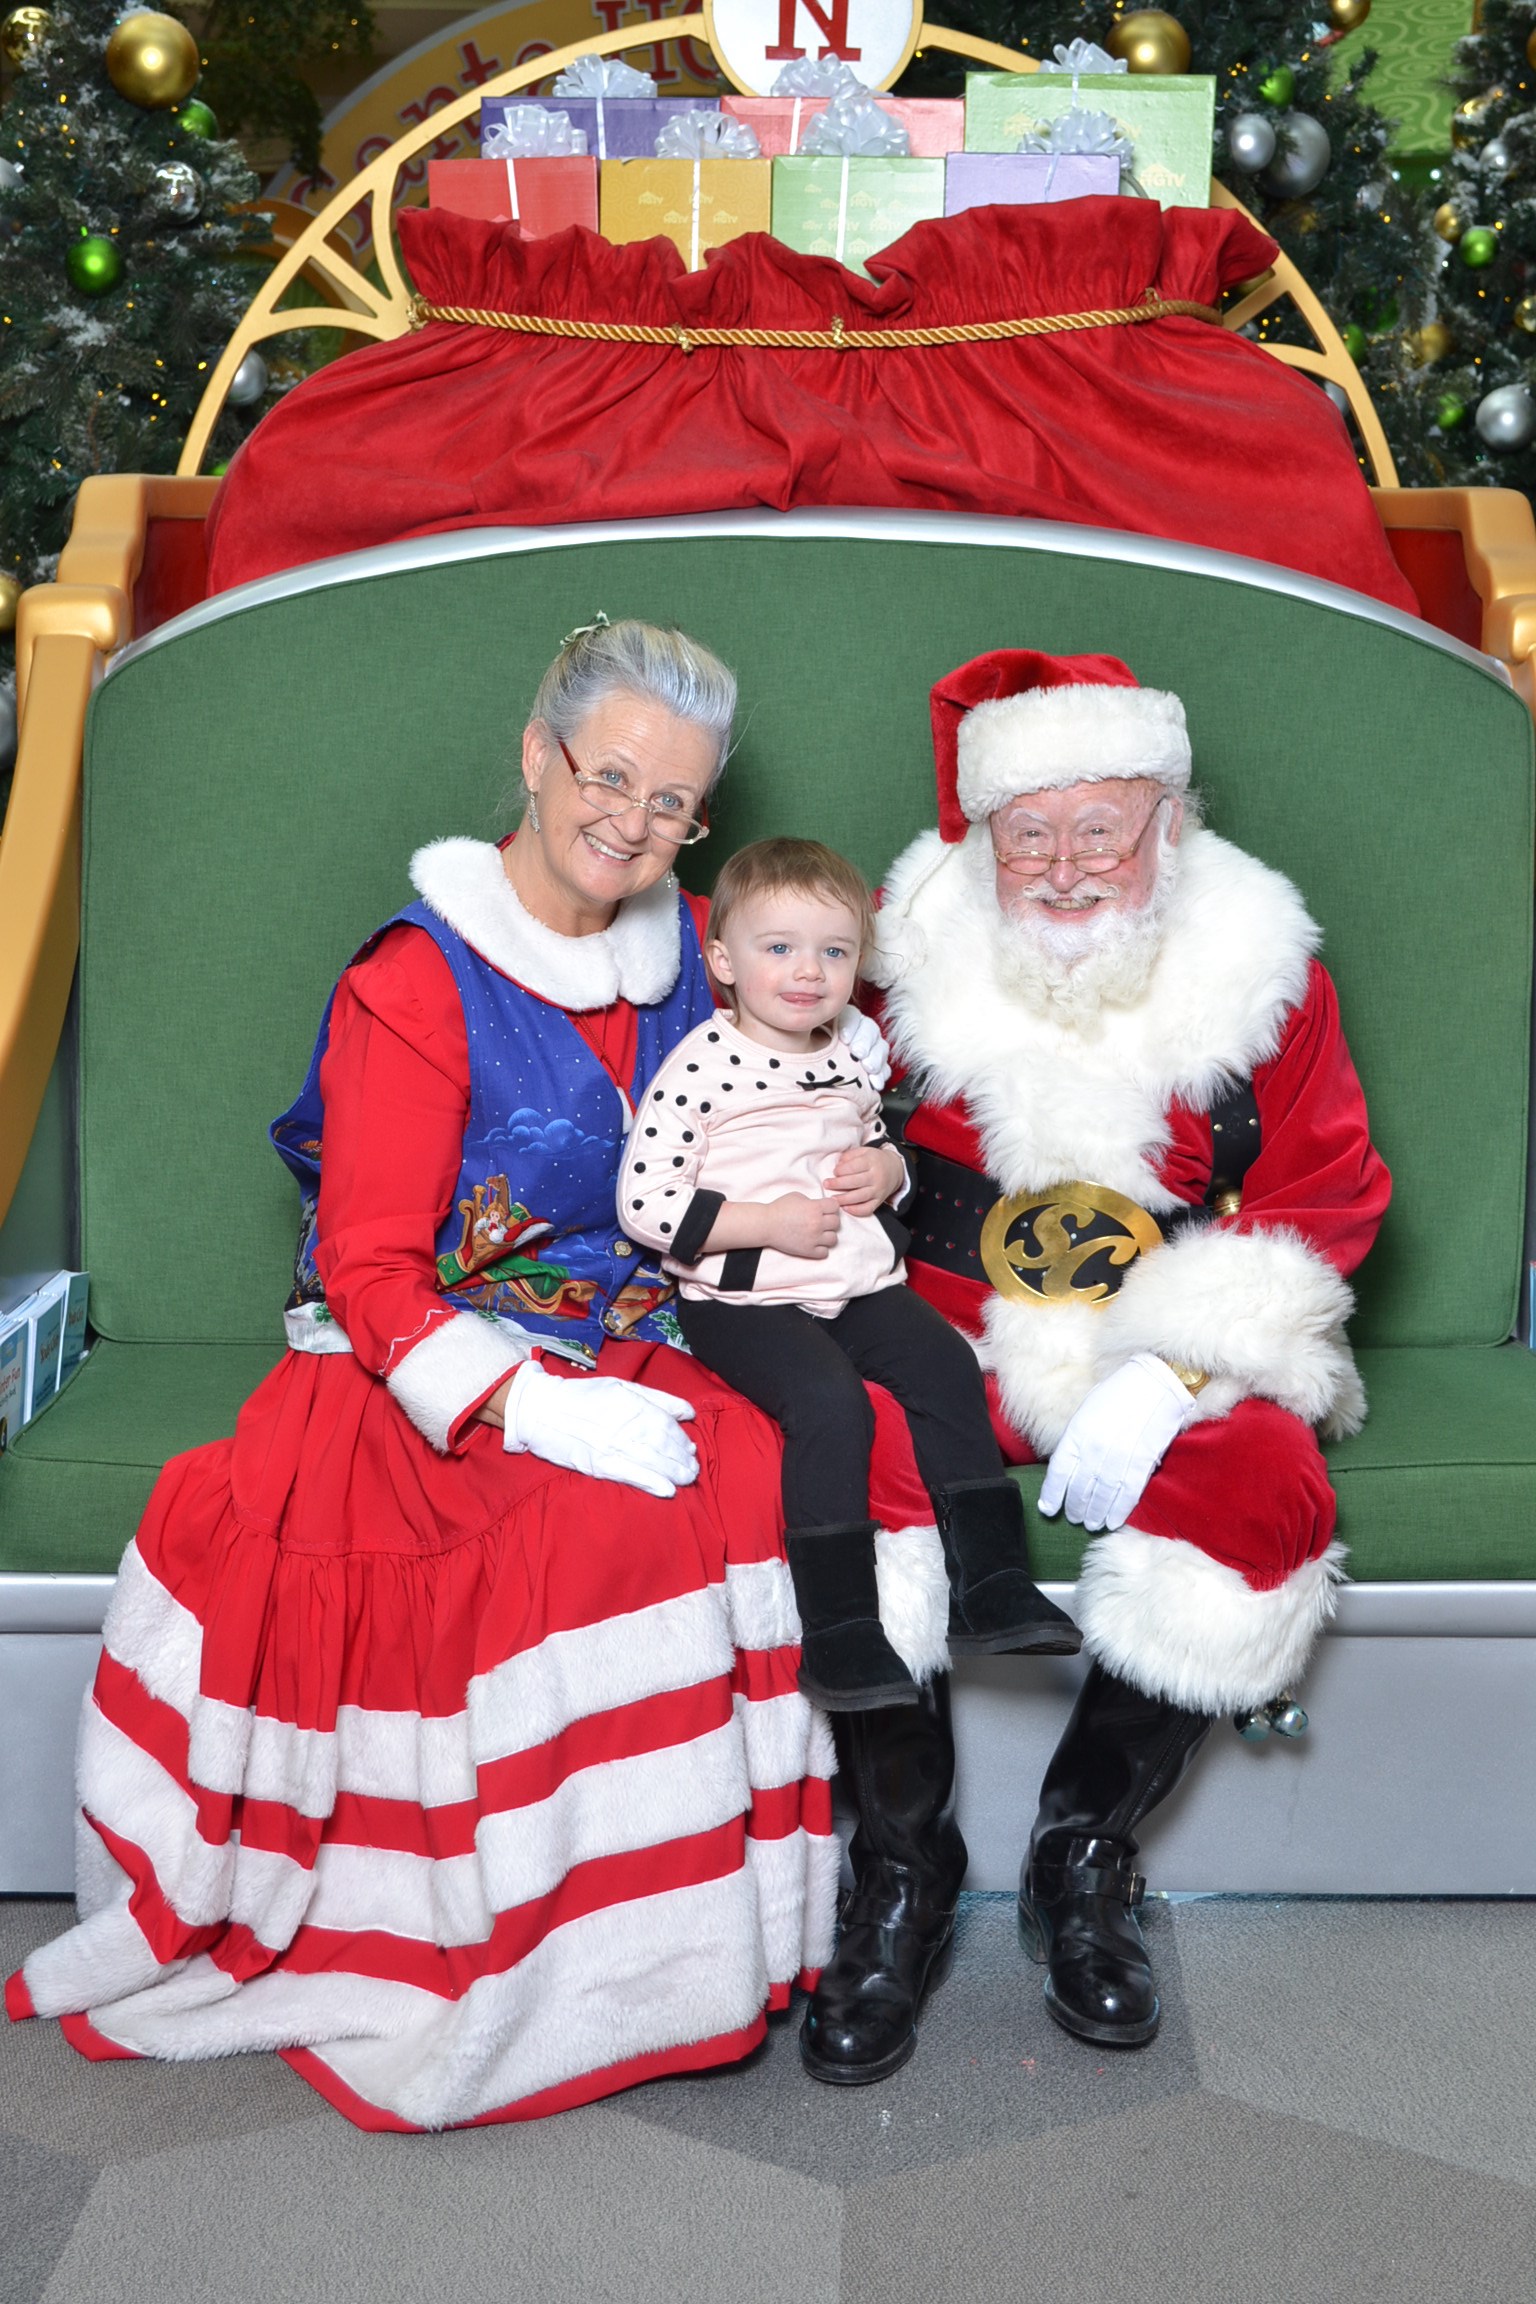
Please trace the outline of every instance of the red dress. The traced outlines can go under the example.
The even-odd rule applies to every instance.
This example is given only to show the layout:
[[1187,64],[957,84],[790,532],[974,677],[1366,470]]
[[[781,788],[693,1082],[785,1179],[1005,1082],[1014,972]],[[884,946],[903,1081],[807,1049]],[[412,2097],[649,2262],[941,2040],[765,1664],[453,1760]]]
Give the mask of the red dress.
[[[235,1436],[168,1463],[120,1573],[82,1739],[80,1924],[33,1955],[6,1989],[11,2016],[54,2015],[85,2055],[187,2057],[274,2048],[360,2126],[411,2129],[540,2116],[654,2076],[739,2058],[830,1948],[839,1849],[830,1827],[831,1737],[796,1688],[798,1626],[780,1543],[778,1435],[757,1412],[668,1346],[609,1341],[600,1368],[692,1399],[700,1478],[668,1502],[503,1451],[500,1432],[465,1411],[438,1452],[379,1378],[441,1315],[431,1251],[457,1172],[470,1087],[465,1029],[450,970],[427,936],[396,927],[341,980],[324,1074],[327,1119],[317,1258],[348,1352],[290,1352],[242,1410]],[[613,1070],[634,1059],[634,1017],[625,1001],[575,1019]]]

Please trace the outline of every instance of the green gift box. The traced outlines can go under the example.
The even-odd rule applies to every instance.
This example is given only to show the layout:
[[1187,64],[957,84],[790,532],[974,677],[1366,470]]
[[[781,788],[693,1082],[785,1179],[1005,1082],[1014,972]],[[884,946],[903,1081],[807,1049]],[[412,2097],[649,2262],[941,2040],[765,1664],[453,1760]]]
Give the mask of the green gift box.
[[799,252],[834,257],[854,270],[866,271],[866,258],[892,244],[917,222],[943,216],[945,208],[945,163],[944,158],[800,156],[773,159],[772,235]]
[[1122,191],[1156,197],[1163,206],[1208,207],[1212,165],[1215,82],[1209,75],[1084,74],[1075,81],[1066,73],[1004,74],[968,74],[965,104],[965,149],[969,152],[1014,153],[1025,136],[1047,134],[1052,124],[1075,108],[1108,115],[1135,147],[1132,168],[1122,174]]

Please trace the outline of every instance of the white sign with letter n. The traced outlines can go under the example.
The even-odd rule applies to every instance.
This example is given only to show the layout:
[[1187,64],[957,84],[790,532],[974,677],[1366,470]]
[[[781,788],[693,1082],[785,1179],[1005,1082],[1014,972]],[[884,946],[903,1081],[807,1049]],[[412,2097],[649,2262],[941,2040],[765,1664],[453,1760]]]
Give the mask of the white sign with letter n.
[[723,74],[744,94],[767,95],[786,64],[805,58],[846,62],[865,85],[876,90],[892,86],[914,53],[922,21],[922,0],[703,0],[709,42]]

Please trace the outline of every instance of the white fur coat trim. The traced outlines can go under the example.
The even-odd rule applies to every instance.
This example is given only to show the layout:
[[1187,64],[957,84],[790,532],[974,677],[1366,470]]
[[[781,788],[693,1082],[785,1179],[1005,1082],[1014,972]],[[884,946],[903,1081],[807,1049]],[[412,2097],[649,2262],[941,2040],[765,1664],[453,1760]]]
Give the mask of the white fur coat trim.
[[1137,688],[1079,684],[986,701],[974,707],[961,721],[957,738],[957,795],[963,812],[973,824],[1027,793],[1108,779],[1151,777],[1180,792],[1191,780],[1191,751],[1182,701],[1171,693]]
[[388,1389],[409,1419],[435,1449],[446,1454],[456,1424],[529,1356],[530,1346],[510,1335],[503,1326],[473,1313],[460,1313],[434,1327],[398,1361],[385,1377]]
[[532,917],[518,900],[504,871],[501,853],[492,843],[452,837],[429,844],[412,857],[409,877],[424,902],[493,966],[550,1003],[576,1011],[604,1008],[621,997],[643,1006],[661,1001],[677,981],[681,960],[678,893],[671,875],[621,905],[609,929],[579,938],[560,935]]
[[923,1684],[949,1668],[948,1636],[949,1584],[941,1540],[935,1526],[879,1531],[876,1536],[876,1570],[880,1620],[887,1639],[914,1679]]
[[1345,1553],[1337,1542],[1270,1591],[1257,1591],[1234,1569],[1181,1540],[1152,1536],[1129,1526],[1093,1539],[1084,1558],[1073,1611],[1083,1631],[1085,1649],[1113,1673],[1146,1693],[1190,1711],[1216,1716],[1262,1705],[1300,1681],[1320,1632],[1334,1613]]

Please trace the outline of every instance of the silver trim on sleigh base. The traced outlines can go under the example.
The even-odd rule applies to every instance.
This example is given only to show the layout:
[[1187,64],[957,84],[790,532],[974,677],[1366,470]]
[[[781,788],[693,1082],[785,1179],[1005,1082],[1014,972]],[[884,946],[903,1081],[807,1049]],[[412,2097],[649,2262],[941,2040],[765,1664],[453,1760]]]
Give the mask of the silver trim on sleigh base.
[[1122,532],[1053,522],[912,510],[807,508],[787,512],[745,511],[528,528],[505,526],[450,530],[309,563],[217,594],[118,651],[106,668],[109,677],[147,652],[244,611],[318,590],[455,563],[535,552],[644,542],[726,538],[771,542],[824,539],[1026,550],[1063,557],[1116,562],[1239,584],[1386,627],[1459,658],[1507,686],[1510,675],[1501,663],[1422,620],[1355,591],[1279,566],[1204,547]]

